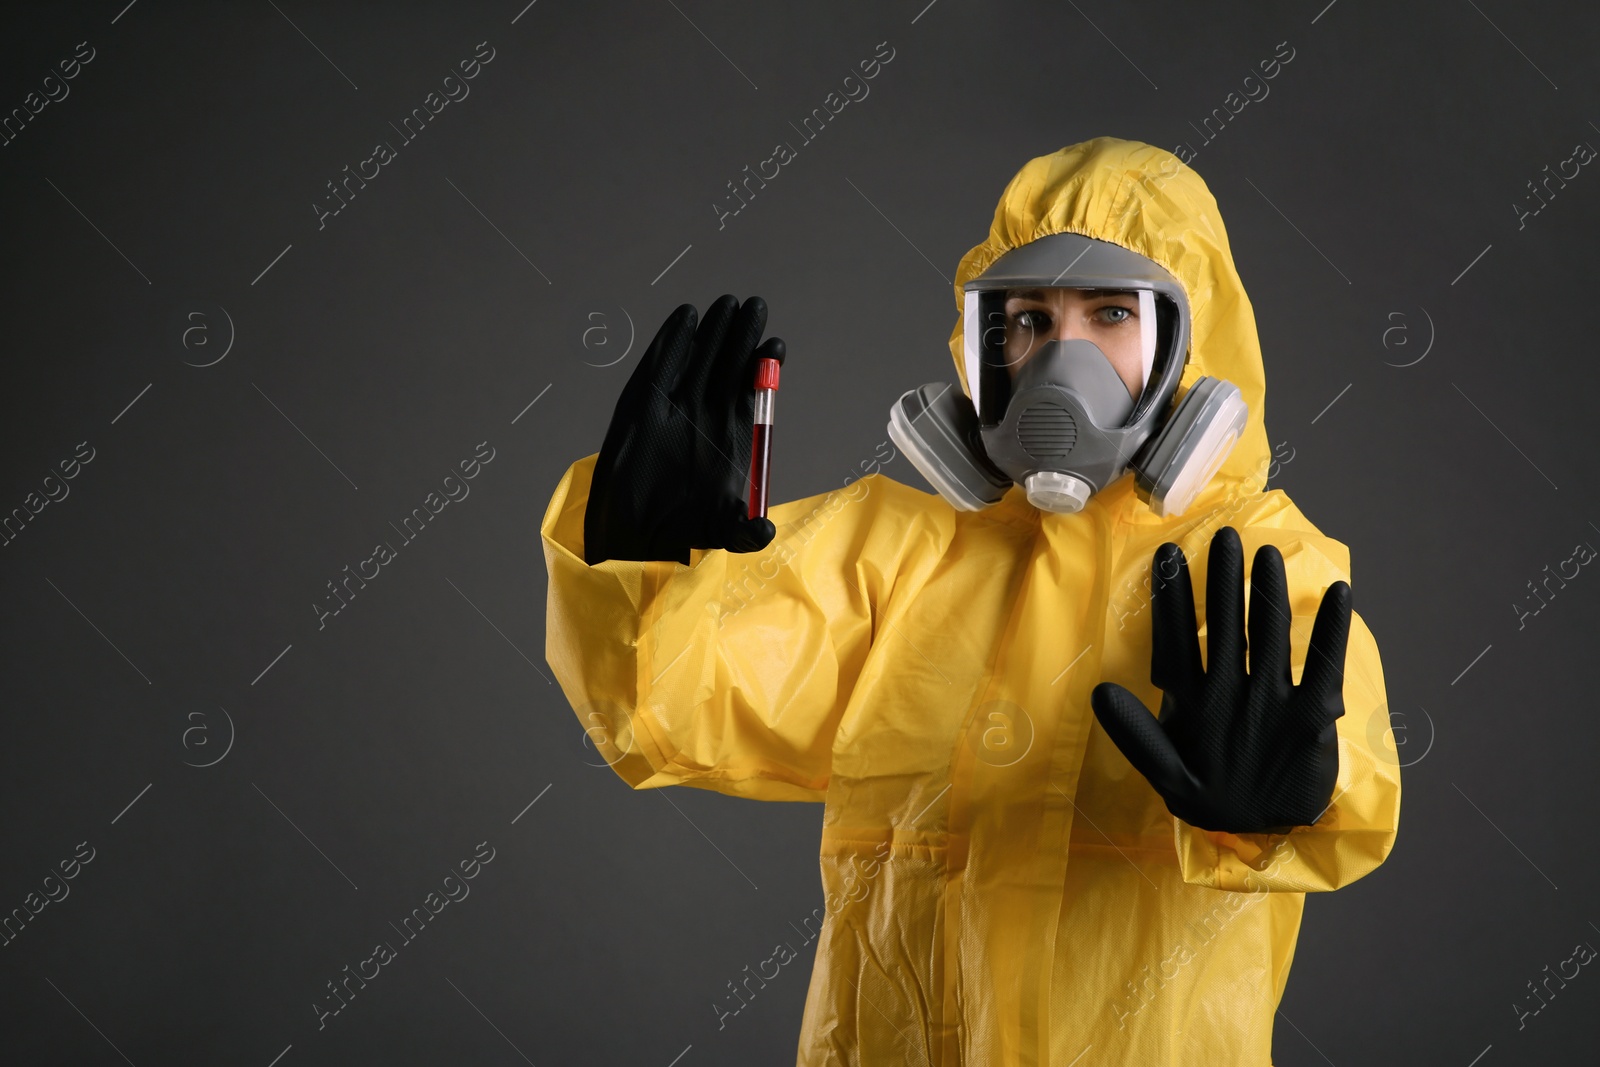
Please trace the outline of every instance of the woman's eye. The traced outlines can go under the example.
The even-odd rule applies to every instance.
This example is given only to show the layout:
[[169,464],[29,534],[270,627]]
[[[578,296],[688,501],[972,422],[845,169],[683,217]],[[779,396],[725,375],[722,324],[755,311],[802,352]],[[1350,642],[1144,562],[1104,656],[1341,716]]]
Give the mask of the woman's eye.
[[1108,324],[1116,325],[1126,321],[1134,316],[1133,310],[1125,307],[1114,305],[1100,308],[1099,313]]
[[1014,324],[1017,330],[1043,333],[1050,328],[1050,321],[1048,313],[1036,310],[1027,310],[1016,313],[1013,317]]

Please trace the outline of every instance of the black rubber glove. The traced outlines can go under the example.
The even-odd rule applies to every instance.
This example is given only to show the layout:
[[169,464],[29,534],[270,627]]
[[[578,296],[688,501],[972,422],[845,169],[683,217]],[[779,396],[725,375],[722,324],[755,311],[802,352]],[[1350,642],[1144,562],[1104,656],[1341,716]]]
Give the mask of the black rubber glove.
[[1345,581],[1333,582],[1322,599],[1312,631],[1300,686],[1293,685],[1290,663],[1290,612],[1282,554],[1274,545],[1261,545],[1254,558],[1248,635],[1250,671],[1246,672],[1242,543],[1236,530],[1225,526],[1211,541],[1207,577],[1208,669],[1202,667],[1192,587],[1183,551],[1172,541],[1159,546],[1152,563],[1154,598],[1151,681],[1165,692],[1157,718],[1126,688],[1103,681],[1090,697],[1097,719],[1121,751],[1160,794],[1174,817],[1202,829],[1237,833],[1284,832],[1294,826],[1314,824],[1330,802],[1338,770],[1336,720],[1343,715],[1343,670],[1351,611],[1351,589]]
[[784,343],[775,336],[756,346],[766,325],[767,304],[753,296],[742,304],[727,294],[711,305],[697,329],[697,310],[684,303],[664,322],[622,391],[596,462],[584,523],[585,559],[590,566],[606,560],[672,560],[688,565],[692,548],[753,552],[769,545],[777,532],[769,519],[748,519],[746,497],[754,422],[754,380],[757,358],[785,359]]

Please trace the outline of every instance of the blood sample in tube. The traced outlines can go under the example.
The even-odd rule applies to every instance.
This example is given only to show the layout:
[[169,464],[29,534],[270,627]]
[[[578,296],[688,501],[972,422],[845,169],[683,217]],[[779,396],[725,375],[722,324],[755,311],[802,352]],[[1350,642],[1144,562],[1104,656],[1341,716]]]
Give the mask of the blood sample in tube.
[[770,358],[762,358],[757,361],[755,389],[752,453],[749,471],[748,502],[748,518],[766,518],[768,507],[771,443],[774,418],[775,397],[779,380],[779,360]]

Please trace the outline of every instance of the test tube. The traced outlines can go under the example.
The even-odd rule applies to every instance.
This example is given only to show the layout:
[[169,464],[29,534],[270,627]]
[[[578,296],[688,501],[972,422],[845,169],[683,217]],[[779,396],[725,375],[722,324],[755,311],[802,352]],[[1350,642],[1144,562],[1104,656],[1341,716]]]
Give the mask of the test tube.
[[780,363],[776,358],[758,358],[754,386],[755,390],[752,453],[749,471],[748,518],[765,518],[767,514],[772,429],[774,420],[775,395],[778,387]]

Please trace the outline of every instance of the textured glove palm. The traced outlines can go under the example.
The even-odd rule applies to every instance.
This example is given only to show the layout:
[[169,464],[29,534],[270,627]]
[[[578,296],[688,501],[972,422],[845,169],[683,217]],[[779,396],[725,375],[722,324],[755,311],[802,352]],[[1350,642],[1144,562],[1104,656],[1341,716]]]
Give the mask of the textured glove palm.
[[701,322],[693,305],[683,304],[664,322],[622,391],[597,459],[585,513],[584,544],[586,562],[592,565],[608,560],[673,560],[688,565],[691,548],[722,548],[745,553],[766,547],[777,533],[770,520],[747,518],[745,496],[753,436],[755,360],[765,357],[784,359],[784,342],[773,337],[756,347],[766,323],[767,307],[758,296],[741,303],[726,294],[711,305]]
[[1277,832],[1314,823],[1330,803],[1338,770],[1336,720],[1344,714],[1341,685],[1351,610],[1350,585],[1338,580],[1325,593],[1312,630],[1301,685],[1293,685],[1290,662],[1290,613],[1282,553],[1273,545],[1260,546],[1253,561],[1248,640],[1250,668],[1247,674],[1242,545],[1237,531],[1225,526],[1211,541],[1207,577],[1208,666],[1202,666],[1188,563],[1176,543],[1162,544],[1152,560],[1154,607],[1151,682],[1164,691],[1158,718],[1123,686],[1102,682],[1090,697],[1097,719],[1122,752],[1160,794],[1173,816],[1201,829],[1238,833]]

